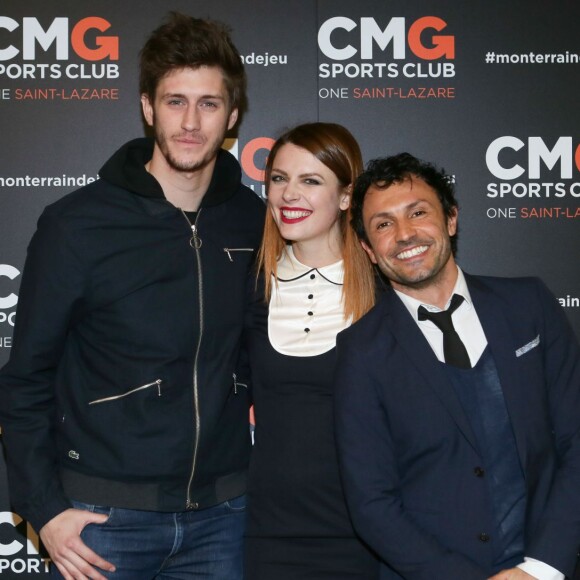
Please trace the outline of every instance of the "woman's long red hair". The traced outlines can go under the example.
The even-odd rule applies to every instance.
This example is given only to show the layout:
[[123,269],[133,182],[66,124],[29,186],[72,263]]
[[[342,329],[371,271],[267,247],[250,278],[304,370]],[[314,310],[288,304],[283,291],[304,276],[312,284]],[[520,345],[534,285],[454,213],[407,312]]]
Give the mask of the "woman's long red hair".
[[[363,163],[359,145],[351,133],[344,127],[338,124],[318,122],[300,125],[288,131],[278,138],[271,150],[265,168],[266,191],[268,190],[274,160],[279,149],[287,143],[306,149],[334,173],[342,187],[352,189],[355,179],[363,171]],[[353,322],[360,318],[375,304],[375,293],[373,268],[350,225],[350,209],[341,212],[340,225],[342,237],[342,254],[344,262],[344,283],[342,293],[345,320],[352,317]],[[264,272],[266,298],[269,299],[272,291],[273,278],[276,279],[277,264],[288,243],[281,236],[271,213],[267,210],[263,239],[258,255],[258,272]]]

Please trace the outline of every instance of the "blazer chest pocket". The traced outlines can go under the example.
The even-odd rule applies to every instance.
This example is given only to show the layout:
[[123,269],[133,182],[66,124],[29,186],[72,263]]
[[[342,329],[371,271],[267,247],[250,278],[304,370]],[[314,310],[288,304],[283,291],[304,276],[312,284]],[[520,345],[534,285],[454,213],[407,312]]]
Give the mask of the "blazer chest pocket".
[[540,335],[538,334],[534,339],[524,344],[520,347],[515,350],[516,357],[520,357],[531,351],[536,348],[540,345]]

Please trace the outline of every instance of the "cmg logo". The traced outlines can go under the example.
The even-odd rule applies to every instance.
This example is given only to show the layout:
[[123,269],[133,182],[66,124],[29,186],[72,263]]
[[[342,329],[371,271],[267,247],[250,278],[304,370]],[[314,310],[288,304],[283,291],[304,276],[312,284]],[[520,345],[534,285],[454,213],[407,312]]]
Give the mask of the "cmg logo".
[[[373,17],[362,17],[358,23],[350,18],[341,16],[336,16],[325,21],[318,30],[318,44],[322,53],[330,59],[339,61],[350,59],[359,53],[362,60],[372,60],[376,48],[384,51],[392,44],[392,57],[396,60],[405,59],[407,46],[416,57],[426,60],[433,60],[441,58],[454,59],[455,55],[455,36],[435,34],[447,28],[447,23],[439,17],[433,16],[426,16],[418,19],[412,23],[406,32],[406,19],[402,17],[393,17],[383,29]],[[352,38],[356,45],[342,42],[340,46],[337,37],[344,38],[344,34],[333,34],[338,30],[343,30],[348,33],[347,38]]]
[[[36,60],[38,47],[46,53],[54,44],[56,60],[65,61],[69,59],[69,45],[77,56],[87,61],[98,61],[106,59],[119,60],[119,38],[115,36],[105,36],[97,33],[106,31],[112,26],[107,20],[94,16],[83,18],[71,27],[68,17],[56,17],[45,30],[36,17],[23,17],[21,23],[14,19],[6,16],[0,16],[0,28],[12,33],[16,41],[16,35],[19,34],[21,39],[21,50],[14,43],[0,48],[0,61],[6,61],[16,58],[21,52],[23,60]],[[98,31],[90,43],[86,40],[94,35],[93,31]]]
[[[512,180],[520,177],[527,172],[527,178],[532,179],[541,179],[542,167],[552,170],[559,164],[560,179],[571,179],[575,169],[580,171],[580,145],[574,147],[572,136],[559,137],[551,148],[547,145],[542,137],[529,137],[526,142],[514,136],[503,136],[494,140],[488,147],[486,153],[486,163],[489,170],[496,178],[503,180]],[[508,160],[514,157],[513,152],[521,152],[516,158],[520,160],[522,164]]]
[[[238,159],[245,174],[253,181],[264,182],[264,172],[265,161],[275,141],[271,138],[267,137],[256,137],[245,144],[240,155],[239,146],[239,141],[236,139],[226,139],[223,146]],[[258,164],[257,159],[262,159],[264,163]]]
[[19,515],[11,512],[0,512],[0,526],[7,525],[11,533],[3,533],[3,540],[0,544],[0,574],[46,574],[49,569],[49,558],[47,558],[45,549],[41,546],[39,538],[29,523],[24,521]]
[[[0,264],[0,276],[6,277],[13,280],[20,275],[20,271],[14,267],[10,265],[6,264]],[[18,301],[17,294],[11,293],[5,297],[0,296],[0,309],[9,309],[15,307]],[[2,313],[0,313],[0,322],[6,321],[6,314]],[[4,318],[1,317],[4,314]]]
[[[26,547],[26,553],[30,555],[39,555],[39,540],[38,536],[34,531],[31,525],[23,520],[19,515],[11,512],[0,512],[0,525],[7,524],[13,526],[15,530],[25,526],[26,541],[26,545],[21,541],[15,537],[12,541],[4,543],[0,543],[0,556],[12,556],[20,552]],[[23,539],[20,535],[16,537]]]

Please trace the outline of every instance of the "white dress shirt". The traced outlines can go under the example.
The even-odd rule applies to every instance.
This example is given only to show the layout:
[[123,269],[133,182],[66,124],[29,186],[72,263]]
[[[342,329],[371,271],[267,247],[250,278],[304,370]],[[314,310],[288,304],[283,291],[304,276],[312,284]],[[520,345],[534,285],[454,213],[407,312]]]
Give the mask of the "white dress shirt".
[[303,264],[296,259],[291,246],[287,246],[286,251],[278,262],[277,273],[277,280],[274,280],[269,306],[268,329],[269,340],[276,351],[286,355],[305,357],[320,355],[335,347],[337,334],[352,322],[344,319],[344,308],[342,298],[344,271],[343,260],[317,269]]
[[[453,294],[459,294],[465,299],[452,315],[453,324],[455,329],[465,346],[472,366],[476,364],[487,346],[487,340],[474,306],[462,271],[458,267],[458,277],[454,288],[444,308],[448,308]],[[428,311],[441,312],[440,308],[420,301],[399,291],[395,290],[424,335],[438,359],[444,362],[443,343],[443,333],[431,320],[418,320],[418,309],[422,304]],[[517,567],[538,580],[564,580],[564,575],[554,568],[540,561],[527,557]]]

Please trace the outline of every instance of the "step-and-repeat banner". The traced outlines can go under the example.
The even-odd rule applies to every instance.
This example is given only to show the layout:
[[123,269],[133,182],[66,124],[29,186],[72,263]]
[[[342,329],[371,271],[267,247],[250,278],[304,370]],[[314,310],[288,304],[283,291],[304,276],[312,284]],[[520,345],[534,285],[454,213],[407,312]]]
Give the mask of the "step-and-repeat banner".
[[[536,275],[542,277],[557,297],[580,336],[580,109],[579,105],[580,69],[580,3],[560,0],[509,0],[505,2],[446,0],[300,0],[218,0],[210,3],[193,0],[154,1],[4,0],[0,5],[0,220],[0,366],[8,359],[17,309],[19,284],[27,245],[44,206],[98,177],[98,169],[114,150],[131,138],[143,135],[137,80],[138,52],[149,32],[160,24],[169,9],[228,22],[247,69],[249,106],[240,126],[226,145],[242,162],[244,182],[263,196],[263,165],[274,137],[291,125],[316,120],[339,122],[347,126],[360,142],[365,159],[406,151],[438,164],[454,175],[460,204],[459,263],[468,272],[505,276]],[[11,510],[5,482],[5,465],[0,458],[0,573],[9,579],[46,574],[48,559],[30,525]]]

